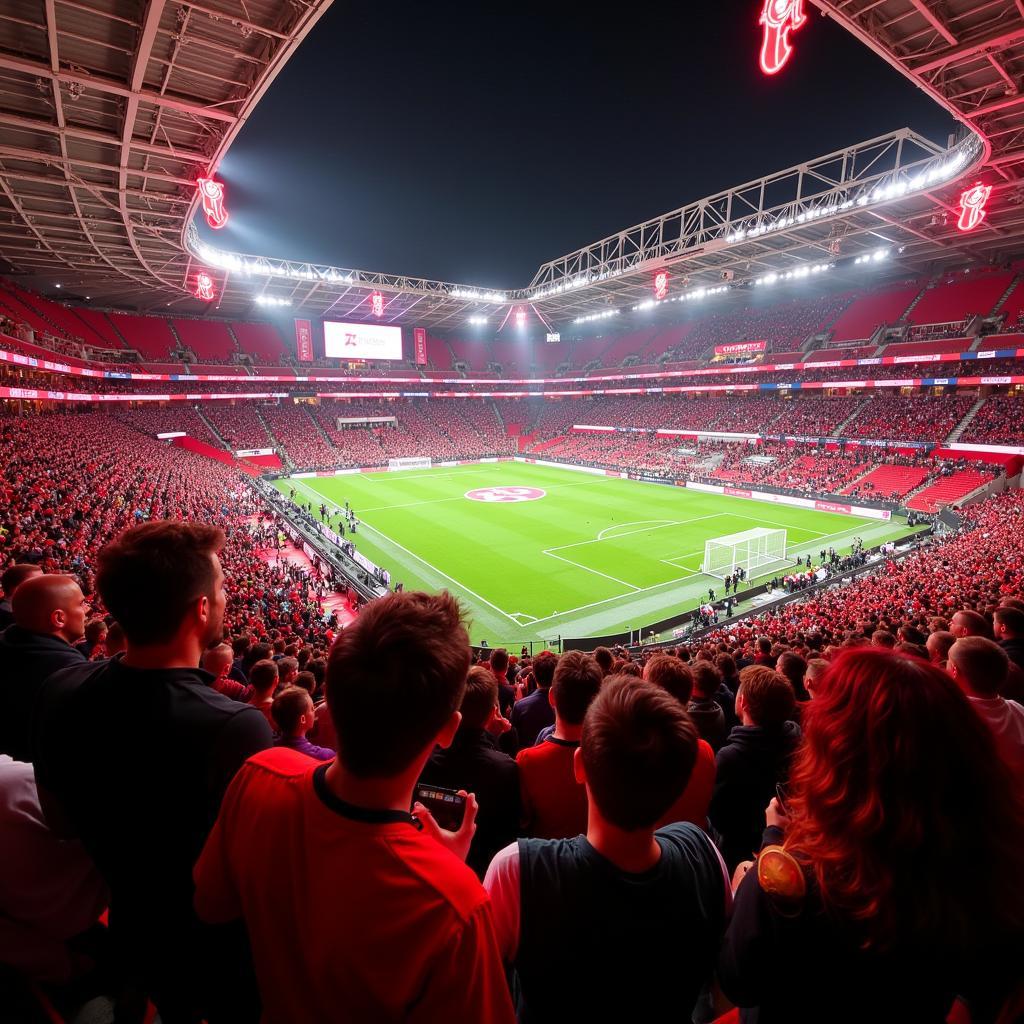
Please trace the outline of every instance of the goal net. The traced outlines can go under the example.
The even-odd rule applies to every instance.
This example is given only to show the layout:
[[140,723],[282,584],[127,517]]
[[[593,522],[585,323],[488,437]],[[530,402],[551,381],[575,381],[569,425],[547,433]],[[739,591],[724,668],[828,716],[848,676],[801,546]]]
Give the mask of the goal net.
[[787,560],[787,531],[783,529],[755,528],[741,533],[710,539],[706,542],[702,573],[721,579],[734,573],[736,569],[743,568],[751,578],[785,564]]
[[403,458],[392,458],[388,460],[388,471],[394,471],[411,469],[432,468],[432,459],[428,457],[405,457]]

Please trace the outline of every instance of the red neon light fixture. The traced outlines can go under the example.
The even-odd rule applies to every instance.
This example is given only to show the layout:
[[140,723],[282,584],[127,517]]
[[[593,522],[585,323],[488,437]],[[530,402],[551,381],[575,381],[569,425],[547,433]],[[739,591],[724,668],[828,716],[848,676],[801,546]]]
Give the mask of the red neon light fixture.
[[656,300],[664,300],[668,294],[669,275],[667,271],[661,270],[656,273],[654,279],[654,295]]
[[790,33],[800,28],[807,20],[803,10],[803,0],[765,0],[759,22],[763,27],[764,33],[760,56],[760,66],[765,75],[774,75],[784,67],[792,54],[793,48],[789,41]]
[[214,289],[214,281],[210,274],[204,271],[201,271],[196,274],[196,287],[193,294],[197,298],[206,301],[213,301],[216,297]]
[[370,298],[371,304],[371,310],[374,316],[379,318],[384,315],[385,303],[383,295],[379,292],[373,292]]
[[205,216],[208,224],[211,228],[219,230],[227,224],[229,218],[225,206],[225,188],[223,183],[216,181],[211,178],[199,178],[197,183]]
[[992,185],[984,185],[980,182],[963,192],[960,198],[961,211],[957,225],[960,231],[967,232],[977,227],[985,218],[987,214],[986,207],[992,191]]

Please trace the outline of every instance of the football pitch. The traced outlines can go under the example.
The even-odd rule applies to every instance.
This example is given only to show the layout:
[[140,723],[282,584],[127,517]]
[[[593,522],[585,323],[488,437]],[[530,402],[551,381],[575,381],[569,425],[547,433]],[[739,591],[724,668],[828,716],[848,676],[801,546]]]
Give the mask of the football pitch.
[[[275,481],[285,496],[295,487],[295,502],[337,510],[348,501],[359,522],[356,549],[410,589],[449,590],[470,609],[472,642],[508,646],[563,637],[603,636],[634,629],[695,608],[713,586],[719,599],[724,596],[722,582],[700,573],[706,540],[763,526],[786,528],[790,557],[810,553],[816,563],[822,547],[846,551],[857,536],[869,547],[910,532],[902,519],[885,522],[525,463],[505,462]],[[767,576],[786,569],[775,563]]]

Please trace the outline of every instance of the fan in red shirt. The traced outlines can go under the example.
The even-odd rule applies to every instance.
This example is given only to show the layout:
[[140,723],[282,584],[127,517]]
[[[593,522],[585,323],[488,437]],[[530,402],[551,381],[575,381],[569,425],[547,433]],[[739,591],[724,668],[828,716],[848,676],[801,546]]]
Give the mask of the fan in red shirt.
[[589,706],[600,690],[603,674],[594,658],[579,651],[569,651],[559,659],[549,694],[556,716],[554,732],[538,745],[520,751],[516,759],[519,766],[524,828],[527,835],[536,838],[569,838],[585,833],[587,825],[587,802],[585,788],[576,781],[573,767],[575,751],[579,746],[583,720]]
[[[713,793],[715,776],[715,755],[710,745],[703,739],[698,739],[695,762],[685,788],[658,823],[662,825],[686,821],[705,829],[707,822],[707,813]],[[685,709],[693,692],[693,673],[678,657],[667,655],[655,655],[644,667],[643,677],[670,693]]]
[[448,746],[457,731],[470,654],[460,609],[451,595],[392,594],[371,604],[339,638],[330,655],[327,674],[328,703],[339,741],[337,760],[320,765],[295,751],[279,748],[251,758],[235,776],[195,871],[197,912],[208,922],[224,922],[243,917],[249,932],[266,1021],[317,1024],[327,1020],[428,1022],[454,1021],[512,1023],[514,1015],[497,947],[488,896],[464,860],[475,828],[476,802],[469,794],[462,827],[455,833],[442,830],[419,803],[410,815],[414,785],[435,745]]

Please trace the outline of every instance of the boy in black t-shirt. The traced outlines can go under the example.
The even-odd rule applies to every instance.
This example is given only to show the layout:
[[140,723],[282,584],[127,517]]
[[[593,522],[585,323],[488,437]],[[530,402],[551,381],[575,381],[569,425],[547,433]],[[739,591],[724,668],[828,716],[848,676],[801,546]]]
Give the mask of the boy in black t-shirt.
[[491,897],[499,948],[518,975],[519,1023],[597,1016],[649,1021],[664,1015],[686,1019],[713,970],[732,895],[724,865],[710,839],[694,825],[680,822],[655,831],[657,823],[684,790],[696,759],[698,736],[681,703],[656,684],[630,676],[609,677],[587,712],[574,764],[577,780],[586,786],[588,805],[587,835],[563,840],[520,839],[495,855],[484,882]]

